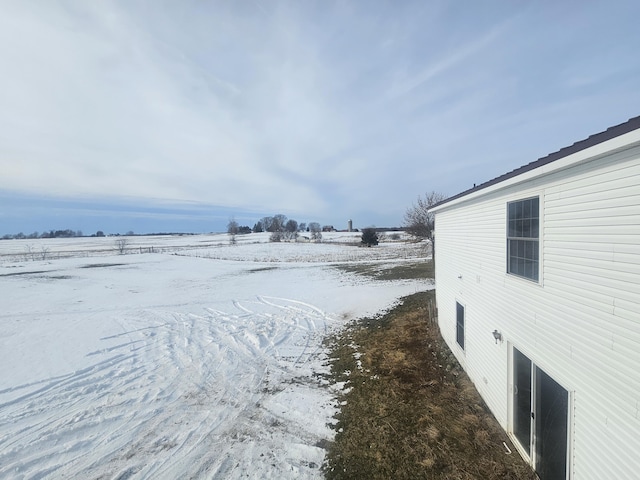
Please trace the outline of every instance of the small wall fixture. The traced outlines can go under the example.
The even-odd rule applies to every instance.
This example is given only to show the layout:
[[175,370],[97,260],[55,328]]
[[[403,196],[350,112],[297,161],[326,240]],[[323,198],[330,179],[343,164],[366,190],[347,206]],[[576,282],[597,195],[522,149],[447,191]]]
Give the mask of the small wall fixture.
[[497,345],[498,341],[502,342],[502,334],[498,330],[494,330],[492,333],[494,338],[496,342]]

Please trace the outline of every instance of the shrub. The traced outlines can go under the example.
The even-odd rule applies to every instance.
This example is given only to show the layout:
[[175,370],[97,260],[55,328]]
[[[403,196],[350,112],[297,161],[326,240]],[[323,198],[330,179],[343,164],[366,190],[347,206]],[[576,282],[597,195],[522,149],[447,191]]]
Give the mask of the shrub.
[[377,231],[373,228],[364,228],[362,232],[361,243],[369,247],[373,245],[378,245],[379,241]]

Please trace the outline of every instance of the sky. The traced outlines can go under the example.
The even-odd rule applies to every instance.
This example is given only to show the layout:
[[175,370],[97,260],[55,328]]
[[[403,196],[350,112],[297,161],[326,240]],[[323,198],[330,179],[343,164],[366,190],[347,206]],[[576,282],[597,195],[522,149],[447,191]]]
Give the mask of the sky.
[[0,10],[0,235],[56,229],[125,233],[225,231],[229,218],[249,227],[265,215],[283,214],[300,222],[317,222],[345,229],[350,218],[355,227],[401,225],[405,211],[420,196],[433,190],[451,196],[640,114],[640,1],[333,1],[195,0],[169,1],[2,0]]

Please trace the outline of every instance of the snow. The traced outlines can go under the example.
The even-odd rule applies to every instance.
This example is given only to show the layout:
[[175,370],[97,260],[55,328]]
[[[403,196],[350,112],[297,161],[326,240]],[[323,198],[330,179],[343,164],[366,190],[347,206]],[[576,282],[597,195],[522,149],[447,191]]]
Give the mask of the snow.
[[[238,236],[238,245],[230,245],[227,235],[128,237],[127,255],[117,255],[113,238],[0,241],[0,352],[0,478],[14,478],[322,478],[323,445],[334,436],[330,426],[337,407],[333,392],[321,375],[328,370],[322,339],[350,319],[384,310],[401,296],[433,287],[426,280],[383,282],[348,274],[332,267],[336,263],[372,262],[397,263],[425,256],[423,246],[402,241],[385,243],[375,248],[359,248],[351,244],[358,234],[325,234],[325,243],[267,243],[267,234]],[[45,250],[46,260],[31,254]]]

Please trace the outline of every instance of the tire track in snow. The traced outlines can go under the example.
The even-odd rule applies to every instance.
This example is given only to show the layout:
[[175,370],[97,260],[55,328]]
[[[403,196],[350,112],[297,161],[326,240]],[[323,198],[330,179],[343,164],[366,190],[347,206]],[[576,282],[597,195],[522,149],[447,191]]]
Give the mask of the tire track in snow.
[[[28,386],[16,386],[0,393],[0,475],[21,478],[50,478],[67,475],[89,478],[174,478],[197,474],[230,474],[236,469],[230,458],[250,459],[256,440],[269,442],[274,418],[260,407],[263,400],[296,374],[295,370],[307,362],[322,349],[317,334],[326,328],[327,314],[311,305],[289,299],[259,296],[252,302],[233,301],[237,314],[207,308],[202,316],[177,312],[148,311],[122,322],[128,341],[86,354],[88,358],[102,359],[69,375],[44,380],[39,388],[1,404],[2,395]],[[237,450],[245,451],[238,458]]]
[[[309,361],[309,359],[317,355],[322,348],[319,342],[312,351],[309,351],[312,339],[312,334],[318,331],[315,320],[316,319],[323,325],[322,333],[326,335],[327,327],[327,314],[318,308],[308,303],[290,299],[273,297],[259,296],[259,300],[263,303],[268,305],[286,309],[287,311],[298,313],[300,318],[304,319],[307,325],[306,330],[310,333],[306,337],[306,342],[303,349],[294,362],[295,365]],[[283,305],[275,303],[277,301],[293,305]],[[300,326],[298,321],[299,328],[305,328]]]

